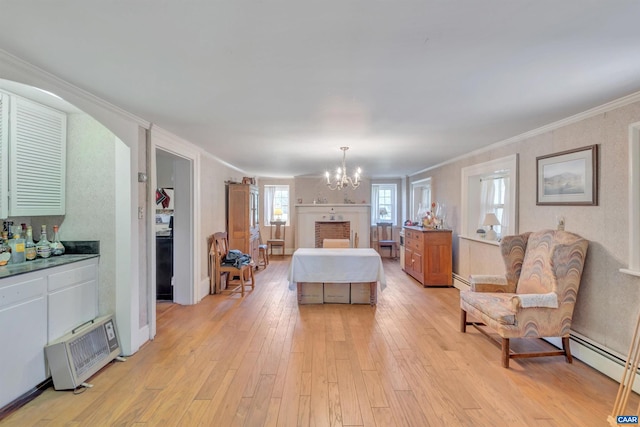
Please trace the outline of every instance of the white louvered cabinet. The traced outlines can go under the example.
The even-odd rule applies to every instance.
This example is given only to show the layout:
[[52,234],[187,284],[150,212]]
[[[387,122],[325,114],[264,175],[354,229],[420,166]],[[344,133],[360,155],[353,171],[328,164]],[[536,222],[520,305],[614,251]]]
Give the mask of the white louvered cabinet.
[[0,218],[16,216],[65,215],[66,128],[66,114],[18,96],[0,93]]

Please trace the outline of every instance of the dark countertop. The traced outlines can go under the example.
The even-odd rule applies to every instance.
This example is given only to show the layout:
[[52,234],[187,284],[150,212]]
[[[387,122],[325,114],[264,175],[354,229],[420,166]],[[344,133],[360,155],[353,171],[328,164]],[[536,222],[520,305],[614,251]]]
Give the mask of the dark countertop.
[[65,247],[65,254],[60,256],[52,256],[46,259],[39,258],[33,261],[29,261],[18,264],[9,264],[4,266],[0,266],[0,279],[50,268],[99,257],[99,241],[61,241]]
[[50,268],[77,262],[92,258],[98,258],[99,254],[78,254],[76,255],[71,255],[51,256],[50,258],[44,259],[40,258],[33,261],[29,261],[18,264],[9,264],[4,266],[0,266],[0,279],[36,271]]

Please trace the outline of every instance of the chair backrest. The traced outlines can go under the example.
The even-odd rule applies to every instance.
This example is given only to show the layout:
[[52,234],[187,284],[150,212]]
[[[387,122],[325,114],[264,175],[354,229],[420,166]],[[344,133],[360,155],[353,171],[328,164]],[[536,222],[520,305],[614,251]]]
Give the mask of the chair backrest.
[[284,227],[285,223],[285,221],[271,221],[270,239],[274,240],[285,240],[285,235],[286,227]]
[[536,232],[527,233],[517,236],[506,236],[501,243],[501,247],[507,273],[507,281],[516,283],[516,293],[539,294],[554,292],[558,294],[561,303],[566,297],[575,302],[588,247],[588,241],[573,233],[557,230],[544,230]]
[[323,248],[349,248],[350,244],[350,243],[349,239],[323,239]]
[[393,241],[393,224],[386,222],[381,222],[376,224],[377,226],[377,231],[378,241]]
[[228,237],[227,232],[218,232],[213,234],[213,242],[210,250],[210,254],[215,260],[215,265],[219,268],[222,261],[225,257],[228,252],[228,248],[229,246],[228,241]]

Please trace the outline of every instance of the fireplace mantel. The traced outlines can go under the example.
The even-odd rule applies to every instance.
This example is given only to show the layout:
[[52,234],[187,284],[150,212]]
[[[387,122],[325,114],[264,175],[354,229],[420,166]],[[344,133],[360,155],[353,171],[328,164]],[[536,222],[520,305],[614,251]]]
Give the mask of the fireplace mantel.
[[351,240],[353,243],[355,234],[358,233],[358,247],[370,248],[370,204],[299,204],[295,205],[297,221],[296,232],[296,248],[313,248],[315,245],[315,222],[350,222]]

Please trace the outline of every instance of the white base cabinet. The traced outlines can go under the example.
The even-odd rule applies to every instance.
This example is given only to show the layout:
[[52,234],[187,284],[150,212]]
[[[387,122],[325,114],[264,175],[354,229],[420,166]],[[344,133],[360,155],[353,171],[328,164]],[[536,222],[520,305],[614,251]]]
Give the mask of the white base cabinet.
[[0,354],[0,407],[4,407],[48,378],[44,349],[45,345],[68,332],[80,324],[97,317],[98,267],[98,258],[91,258],[82,261],[0,279],[0,342],[3,348]]

